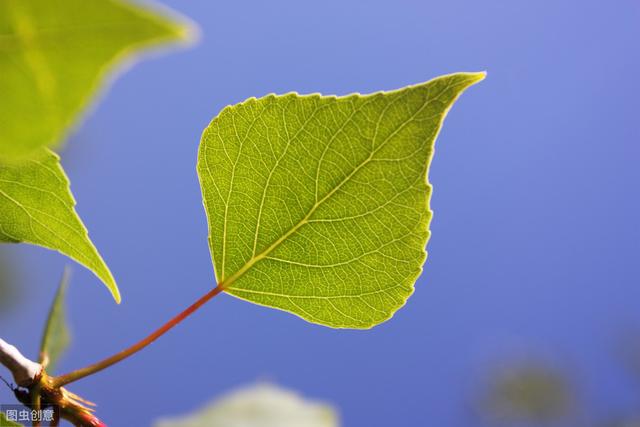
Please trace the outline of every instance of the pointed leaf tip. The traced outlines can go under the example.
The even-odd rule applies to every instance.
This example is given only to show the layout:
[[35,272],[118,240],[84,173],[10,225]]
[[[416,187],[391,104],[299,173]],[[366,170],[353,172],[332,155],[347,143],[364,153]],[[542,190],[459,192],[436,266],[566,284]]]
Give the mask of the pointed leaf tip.
[[70,190],[70,183],[60,164],[59,156],[48,149],[42,149],[42,155],[27,162],[0,165],[0,242],[15,243],[23,242],[37,245],[58,251],[81,264],[93,272],[107,287],[116,301],[120,303],[120,296],[117,285],[111,272],[91,240],[85,227],[75,209],[75,201]]

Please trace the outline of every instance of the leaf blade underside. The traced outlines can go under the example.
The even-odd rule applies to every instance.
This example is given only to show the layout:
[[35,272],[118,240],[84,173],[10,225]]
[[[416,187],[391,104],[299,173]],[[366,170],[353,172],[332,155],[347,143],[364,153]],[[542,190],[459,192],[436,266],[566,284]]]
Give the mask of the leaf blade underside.
[[291,312],[311,322],[337,328],[369,328],[389,319],[411,294],[425,259],[431,214],[429,203],[431,190],[427,177],[434,142],[449,109],[464,90],[484,78],[484,73],[459,73],[440,77],[425,83],[390,92],[336,97],[291,94],[251,99],[223,110],[204,132],[199,152],[198,169],[209,226],[209,243],[218,282],[229,294],[259,304]]
[[41,156],[14,164],[8,164],[0,166],[0,242],[9,243],[25,242],[37,245],[60,252],[88,268],[105,284],[116,301],[120,303],[120,294],[112,274],[90,239],[87,231],[75,210],[75,200],[70,192],[69,181],[60,164],[58,156],[46,148]]

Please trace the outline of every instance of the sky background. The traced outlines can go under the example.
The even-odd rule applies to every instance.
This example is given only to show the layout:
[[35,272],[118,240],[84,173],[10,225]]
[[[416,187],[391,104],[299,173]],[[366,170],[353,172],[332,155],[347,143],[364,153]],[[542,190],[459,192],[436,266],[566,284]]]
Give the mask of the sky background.
[[[99,404],[99,416],[113,426],[146,426],[160,416],[186,413],[237,387],[263,378],[337,405],[345,427],[477,426],[473,403],[484,378],[497,367],[522,359],[542,360],[566,373],[575,383],[591,417],[630,409],[640,401],[640,392],[618,361],[619,344],[640,329],[640,204],[637,191],[640,180],[640,54],[640,4],[637,0],[597,1],[343,1],[170,1],[163,2],[199,24],[202,35],[197,46],[144,60],[119,78],[67,143],[63,158],[82,217],[119,283],[124,303],[115,305],[105,288],[87,271],[76,265],[68,300],[74,343],[61,365],[63,372],[94,362],[137,341],[215,285],[207,243],[207,229],[195,167],[200,134],[209,121],[226,105],[274,92],[339,94],[394,89],[450,72],[487,70],[487,80],[467,91],[451,111],[438,140],[431,172],[434,217],[428,259],[414,295],[391,321],[369,331],[340,331],[309,324],[292,315],[254,305],[223,295],[145,351],[108,371],[73,384],[72,390]],[[0,248],[17,266],[17,301],[0,313],[0,335],[35,359],[47,310],[66,259],[55,253],[25,245]],[[0,386],[0,401],[13,402],[8,390]]]

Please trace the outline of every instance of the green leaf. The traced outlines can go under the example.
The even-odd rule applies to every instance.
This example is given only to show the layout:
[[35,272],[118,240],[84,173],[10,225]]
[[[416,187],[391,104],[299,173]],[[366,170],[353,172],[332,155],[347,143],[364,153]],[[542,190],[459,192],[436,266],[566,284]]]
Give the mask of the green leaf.
[[194,414],[183,417],[163,419],[155,423],[155,427],[335,427],[339,426],[337,412],[327,404],[304,399],[296,393],[273,385],[265,384],[260,384],[238,390],[223,397]]
[[0,411],[0,427],[23,427],[23,425],[12,421],[9,421],[6,417],[4,412]]
[[71,126],[78,121],[78,116],[88,105],[96,92],[116,65],[142,49],[162,43],[188,39],[191,28],[167,16],[136,5],[114,0],[2,0],[0,5],[0,92],[2,99],[0,106],[0,158],[7,159],[21,158],[35,153],[44,146],[52,146],[60,142]]
[[61,356],[69,346],[71,338],[66,317],[66,307],[65,303],[66,293],[70,277],[70,269],[66,266],[60,280],[59,287],[51,307],[41,342],[39,363],[44,364],[50,374],[55,371],[55,367]]
[[426,257],[425,248],[429,235],[431,189],[427,177],[434,142],[449,108],[465,89],[484,78],[484,73],[459,73],[441,77],[425,83],[390,92],[380,92],[365,96],[356,94],[343,97],[289,94],[281,96],[271,95],[225,108],[204,132],[199,150],[198,169],[209,226],[209,243],[218,282],[229,294],[255,303],[288,311],[312,322],[336,328],[369,328],[390,318],[411,294]]
[[0,242],[9,242],[13,243],[24,242],[38,245],[61,252],[93,271],[106,285],[117,302],[120,302],[120,295],[113,276],[89,238],[86,229],[74,209],[75,201],[69,189],[69,182],[59,162],[59,157],[46,148],[44,154],[37,159],[30,159],[19,163],[0,165]]

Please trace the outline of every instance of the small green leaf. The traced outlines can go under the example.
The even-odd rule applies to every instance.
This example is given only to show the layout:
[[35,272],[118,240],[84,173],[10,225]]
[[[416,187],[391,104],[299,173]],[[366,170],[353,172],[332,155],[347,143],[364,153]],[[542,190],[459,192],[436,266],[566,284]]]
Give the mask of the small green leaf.
[[198,169],[209,226],[209,243],[218,282],[229,294],[255,303],[288,311],[315,323],[338,328],[369,328],[390,318],[411,294],[426,257],[425,248],[429,235],[431,189],[427,177],[434,142],[448,110],[463,91],[484,78],[484,73],[457,73],[395,91],[366,95],[332,96],[287,94],[282,96],[271,95],[225,108],[204,132],[199,150]]
[[51,307],[41,342],[39,363],[46,365],[47,371],[52,374],[55,370],[55,367],[61,356],[67,349],[71,341],[66,315],[66,308],[65,299],[70,277],[70,269],[66,266],[60,280],[59,287]]
[[338,417],[335,410],[330,406],[324,403],[304,399],[297,393],[268,384],[260,384],[238,390],[219,399],[194,414],[183,417],[162,419],[155,423],[155,427],[323,427],[339,427]]
[[77,122],[79,114],[87,107],[95,93],[115,66],[142,49],[163,43],[189,39],[190,27],[138,5],[115,0],[2,0],[0,5],[0,92],[2,99],[0,106],[0,159],[15,159],[31,155],[44,146],[52,146],[59,143],[73,124]]
[[0,164],[0,242],[16,243],[20,242],[31,243],[61,252],[93,271],[106,285],[117,302],[120,302],[120,295],[113,276],[89,238],[87,231],[74,209],[75,201],[70,191],[69,182],[59,162],[59,156],[45,148],[44,154],[37,159],[31,159],[15,164]]
[[0,411],[0,427],[23,427],[23,425],[12,421],[9,421],[6,417],[4,412]]

